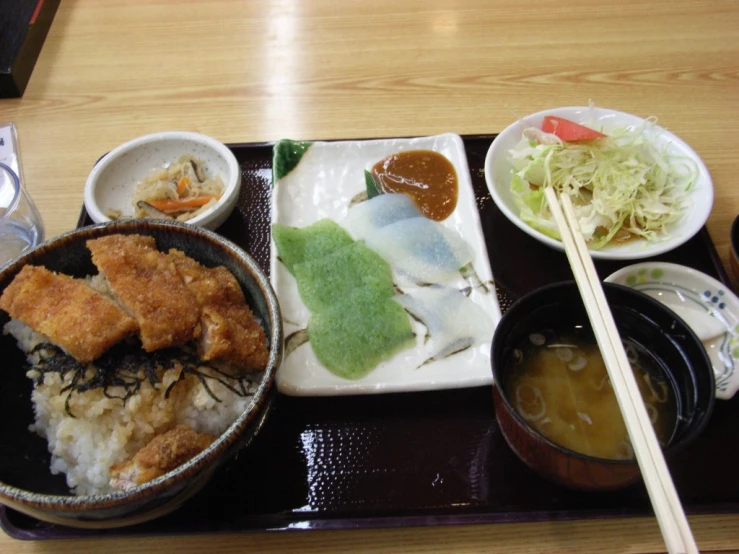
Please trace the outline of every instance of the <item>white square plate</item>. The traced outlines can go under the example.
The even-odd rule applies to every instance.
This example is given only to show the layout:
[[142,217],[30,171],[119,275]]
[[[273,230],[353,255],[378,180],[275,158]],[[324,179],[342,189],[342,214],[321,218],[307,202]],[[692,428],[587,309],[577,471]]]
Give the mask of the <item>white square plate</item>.
[[[294,169],[273,183],[272,222],[297,227],[305,227],[323,218],[330,218],[340,224],[348,212],[351,200],[365,190],[365,169],[388,155],[405,150],[432,150],[447,156],[457,171],[459,195],[455,212],[443,222],[445,226],[458,232],[474,251],[473,268],[485,287],[475,288],[469,297],[484,309],[492,321],[490,340],[446,358],[422,366],[427,357],[423,342],[426,327],[413,320],[413,327],[417,337],[416,345],[379,364],[375,369],[359,380],[346,380],[331,373],[317,360],[309,343],[305,343],[286,355],[277,375],[278,391],[290,395],[313,396],[365,394],[459,388],[491,384],[490,351],[493,330],[501,317],[462,139],[453,133],[434,136],[404,139],[328,142],[313,142]],[[271,280],[280,303],[287,338],[307,326],[311,314],[300,298],[295,279],[278,260],[275,247],[271,244]],[[461,277],[444,285],[460,288],[470,285]]]

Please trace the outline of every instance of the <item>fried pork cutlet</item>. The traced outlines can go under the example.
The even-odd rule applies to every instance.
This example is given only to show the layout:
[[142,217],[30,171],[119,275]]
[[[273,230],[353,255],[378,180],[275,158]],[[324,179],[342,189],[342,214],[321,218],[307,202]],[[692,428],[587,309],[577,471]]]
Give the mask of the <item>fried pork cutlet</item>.
[[125,490],[152,480],[168,472],[186,462],[208,447],[217,438],[211,434],[199,433],[188,426],[183,424],[155,437],[129,460],[110,467],[110,484],[114,489]]
[[171,249],[169,255],[182,279],[194,296],[201,309],[200,321],[201,335],[198,344],[198,355],[204,361],[222,361],[246,371],[259,371],[266,367],[268,359],[267,343],[264,331],[247,305],[239,283],[227,268],[220,266],[213,268],[206,268],[179,250]]
[[143,349],[149,352],[164,348],[179,346],[198,336],[200,311],[192,294],[184,284],[171,259],[165,254],[158,251],[154,238],[138,235],[111,235],[87,241],[87,247],[91,251],[93,262],[107,279],[110,288],[119,303],[138,322]]
[[112,301],[93,289],[83,280],[52,272],[43,267],[27,265],[17,275],[0,297],[0,307],[12,317],[21,321],[37,332],[47,335],[51,341],[61,347],[82,364],[93,361],[115,344],[138,330],[138,324]]

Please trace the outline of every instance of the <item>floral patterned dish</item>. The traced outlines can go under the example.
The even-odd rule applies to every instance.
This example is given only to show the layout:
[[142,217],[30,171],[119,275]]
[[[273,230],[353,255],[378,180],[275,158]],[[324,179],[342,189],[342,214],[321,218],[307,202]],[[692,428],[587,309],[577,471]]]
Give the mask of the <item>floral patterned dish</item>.
[[690,325],[702,341],[710,358],[715,373],[717,398],[730,399],[739,388],[739,299],[726,285],[703,273],[685,266],[660,262],[646,262],[625,267],[607,277],[605,281],[625,285],[649,295],[671,308]]

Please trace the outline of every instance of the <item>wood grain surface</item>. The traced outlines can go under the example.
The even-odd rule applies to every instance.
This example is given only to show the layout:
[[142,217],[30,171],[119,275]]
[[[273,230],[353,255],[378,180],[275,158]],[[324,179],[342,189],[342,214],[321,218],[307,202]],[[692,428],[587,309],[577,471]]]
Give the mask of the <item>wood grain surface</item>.
[[[471,134],[499,132],[518,116],[556,106],[594,103],[641,116],[657,115],[659,122],[690,144],[703,159],[714,179],[715,204],[707,226],[722,259],[727,264],[730,223],[739,212],[736,131],[739,126],[739,3],[734,0],[601,0],[446,0],[261,0],[63,0],[23,99],[0,100],[0,120],[17,123],[26,183],[41,212],[49,238],[74,227],[81,207],[84,182],[91,167],[104,152],[135,136],[162,130],[195,130],[228,142],[262,142],[281,138],[314,139],[408,136],[449,132]],[[404,529],[91,540],[25,543],[0,535],[0,553],[105,551],[111,554],[158,551],[289,552],[659,552],[664,550],[655,520],[648,518]],[[739,515],[708,515],[689,518],[700,549],[705,552],[739,552]]]

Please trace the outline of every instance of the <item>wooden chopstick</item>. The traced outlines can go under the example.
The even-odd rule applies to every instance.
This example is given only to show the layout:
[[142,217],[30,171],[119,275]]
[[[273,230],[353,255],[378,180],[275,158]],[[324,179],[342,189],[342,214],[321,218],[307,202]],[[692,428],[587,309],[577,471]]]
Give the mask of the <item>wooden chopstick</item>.
[[560,207],[557,195],[551,187],[546,187],[545,194],[551,211],[559,229],[565,250],[616,395],[648,493],[666,545],[670,553],[698,553],[697,547],[639,390],[592,260],[579,227],[569,195],[565,194],[560,196],[564,211]]

